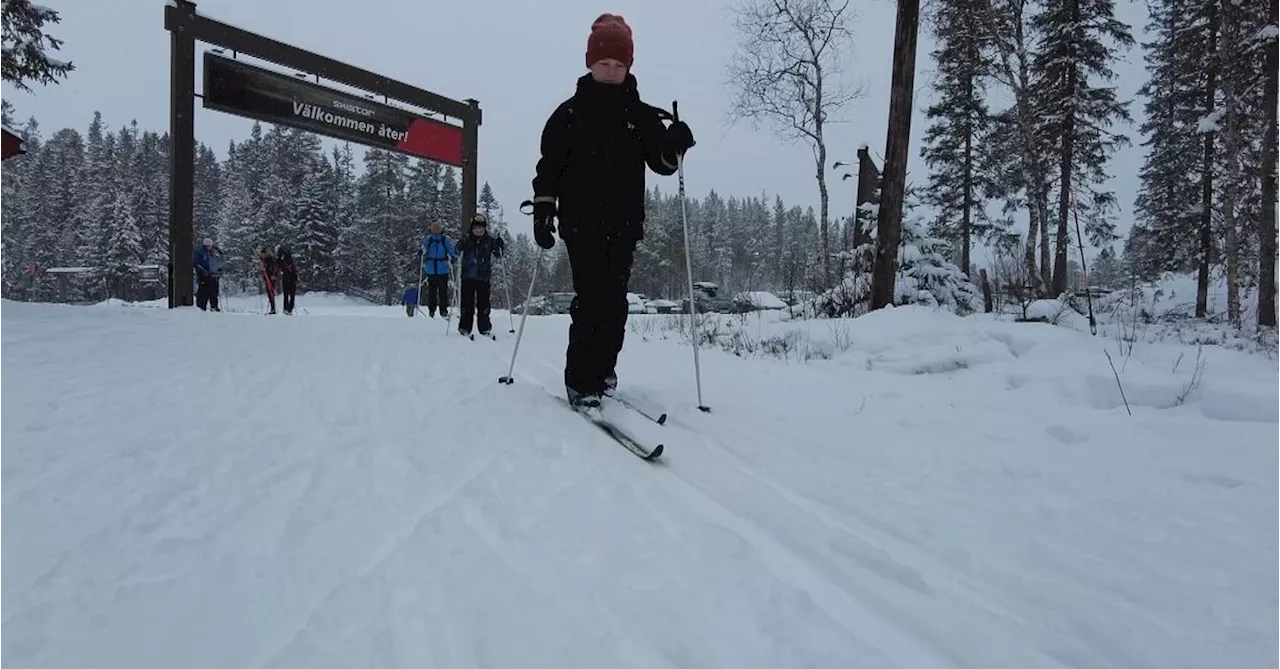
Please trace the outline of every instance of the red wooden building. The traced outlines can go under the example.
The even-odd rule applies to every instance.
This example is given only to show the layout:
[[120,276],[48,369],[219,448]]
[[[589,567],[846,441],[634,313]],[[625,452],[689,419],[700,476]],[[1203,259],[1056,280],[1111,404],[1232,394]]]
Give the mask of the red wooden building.
[[22,141],[21,136],[6,125],[0,127],[3,136],[2,153],[0,160],[7,160],[11,157],[25,153],[26,149]]

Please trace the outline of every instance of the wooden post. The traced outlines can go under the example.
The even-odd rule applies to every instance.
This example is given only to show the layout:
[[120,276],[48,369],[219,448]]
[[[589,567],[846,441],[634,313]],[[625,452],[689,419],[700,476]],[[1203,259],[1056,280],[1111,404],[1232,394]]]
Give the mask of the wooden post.
[[883,184],[877,226],[877,246],[873,272],[870,309],[875,310],[892,304],[897,270],[897,259],[901,236],[901,222],[905,193],[905,182],[914,87],[915,59],[917,44],[919,0],[898,0],[892,78]]
[[[193,306],[192,281],[194,245],[193,216],[194,180],[194,149],[195,39],[189,32],[179,29],[170,32],[171,54],[169,204],[169,252],[172,269],[168,299],[169,308]],[[196,4],[183,0],[176,0],[175,11],[191,16],[196,15]]]

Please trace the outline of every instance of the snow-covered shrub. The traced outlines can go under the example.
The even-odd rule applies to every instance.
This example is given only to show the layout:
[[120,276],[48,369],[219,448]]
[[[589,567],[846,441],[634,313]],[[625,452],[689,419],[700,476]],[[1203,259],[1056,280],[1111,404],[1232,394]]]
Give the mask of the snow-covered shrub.
[[[898,258],[898,269],[893,300],[895,305],[919,304],[945,308],[961,316],[980,310],[982,303],[980,291],[947,256],[948,246],[946,242],[928,235],[919,219],[905,212]],[[870,241],[849,252],[851,263],[858,271],[847,274],[841,282],[818,298],[819,310],[829,316],[859,315],[867,310],[871,291],[871,269],[875,253],[876,240],[874,219],[868,215],[860,219]],[[869,215],[875,205],[862,205]]]

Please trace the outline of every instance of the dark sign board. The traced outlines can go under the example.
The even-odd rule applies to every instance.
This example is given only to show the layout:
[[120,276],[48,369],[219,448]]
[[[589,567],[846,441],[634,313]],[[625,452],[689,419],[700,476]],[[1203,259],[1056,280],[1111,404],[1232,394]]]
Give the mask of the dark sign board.
[[361,98],[210,53],[204,52],[203,105],[207,108],[296,128],[377,148],[396,151],[458,167],[462,167],[463,149],[463,131],[461,127],[418,116],[407,111]]

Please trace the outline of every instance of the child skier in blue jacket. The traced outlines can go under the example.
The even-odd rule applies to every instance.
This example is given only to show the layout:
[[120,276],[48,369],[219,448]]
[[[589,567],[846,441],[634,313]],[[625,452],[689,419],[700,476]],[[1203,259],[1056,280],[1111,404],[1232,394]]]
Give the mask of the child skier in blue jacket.
[[403,291],[402,296],[402,304],[406,307],[407,315],[412,318],[419,303],[419,294],[417,286],[410,286]]

